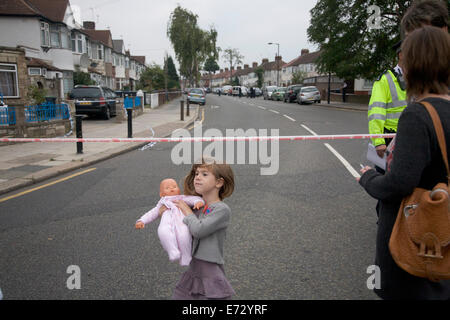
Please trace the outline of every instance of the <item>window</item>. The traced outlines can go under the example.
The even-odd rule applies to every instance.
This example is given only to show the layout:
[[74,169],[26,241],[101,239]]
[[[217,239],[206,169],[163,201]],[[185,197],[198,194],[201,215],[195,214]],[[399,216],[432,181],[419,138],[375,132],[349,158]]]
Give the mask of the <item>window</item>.
[[50,46],[50,42],[49,41],[50,37],[49,32],[49,24],[44,22],[41,22],[40,26],[41,34],[41,46],[47,47]]
[[41,69],[39,68],[28,68],[29,74],[30,75],[41,75]]
[[83,39],[82,35],[78,34],[77,35],[77,52],[79,53],[83,53]]
[[99,44],[98,47],[98,58],[99,60],[103,60],[103,46]]
[[91,58],[91,45],[90,41],[86,38],[86,52],[89,58]]
[[73,73],[70,71],[63,71],[63,86],[64,94],[66,94],[70,92],[73,88]]
[[70,45],[71,40],[70,37],[70,33],[66,30],[68,29],[63,29],[65,30],[61,30],[61,47],[65,49],[69,49],[71,48]]
[[71,35],[71,47],[73,52],[76,52],[76,36],[74,32],[72,32]]
[[18,86],[18,82],[17,67],[15,64],[0,64],[0,93],[5,97],[10,97],[10,98],[14,97],[19,98]]
[[55,48],[59,48],[61,47],[60,40],[60,35],[59,26],[55,25],[51,25],[50,28],[50,38],[51,46]]

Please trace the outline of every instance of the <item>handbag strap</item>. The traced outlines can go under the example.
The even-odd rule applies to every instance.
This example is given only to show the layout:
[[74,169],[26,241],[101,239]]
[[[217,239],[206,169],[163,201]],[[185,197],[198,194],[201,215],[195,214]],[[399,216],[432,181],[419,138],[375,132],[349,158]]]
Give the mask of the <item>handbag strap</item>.
[[448,183],[450,186],[450,173],[448,161],[446,144],[444,132],[439,116],[436,110],[435,109],[429,102],[425,101],[421,101],[420,103],[425,107],[430,115],[433,122],[436,133],[443,158],[447,171],[447,175]]

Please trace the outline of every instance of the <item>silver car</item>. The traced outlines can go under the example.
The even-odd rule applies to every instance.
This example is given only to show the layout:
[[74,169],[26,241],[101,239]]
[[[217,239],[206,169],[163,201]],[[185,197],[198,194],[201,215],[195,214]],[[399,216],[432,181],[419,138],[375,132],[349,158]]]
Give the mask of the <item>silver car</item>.
[[297,96],[297,103],[301,104],[306,103],[313,103],[317,102],[320,103],[321,101],[321,96],[319,90],[314,86],[309,86],[305,87],[302,87],[298,93]]

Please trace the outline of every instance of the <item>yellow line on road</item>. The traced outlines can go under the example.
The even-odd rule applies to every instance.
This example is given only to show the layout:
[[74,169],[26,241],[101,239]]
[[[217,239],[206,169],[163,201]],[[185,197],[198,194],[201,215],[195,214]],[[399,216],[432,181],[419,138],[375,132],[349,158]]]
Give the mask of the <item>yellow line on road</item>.
[[[204,120],[205,116],[205,111],[206,110],[202,109],[202,118],[200,122],[202,124]],[[194,128],[195,125],[190,126],[187,130],[192,130],[190,129]]]
[[0,199],[0,203],[32,192],[53,185],[70,179],[77,176],[96,170],[96,168],[91,168],[77,173],[58,180],[54,181],[38,187],[24,191],[14,195],[3,198]]

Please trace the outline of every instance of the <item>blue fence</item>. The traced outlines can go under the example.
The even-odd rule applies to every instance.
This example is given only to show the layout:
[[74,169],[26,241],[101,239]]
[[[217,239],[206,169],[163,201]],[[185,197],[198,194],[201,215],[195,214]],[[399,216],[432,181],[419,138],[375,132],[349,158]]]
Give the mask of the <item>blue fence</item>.
[[17,124],[16,123],[16,117],[15,108],[13,107],[4,106],[0,106],[0,126],[13,125]]
[[69,119],[70,115],[69,108],[67,104],[56,104],[44,103],[44,104],[32,106],[25,106],[25,122],[38,122],[43,121],[58,120]]

